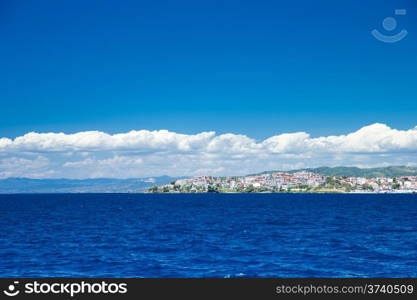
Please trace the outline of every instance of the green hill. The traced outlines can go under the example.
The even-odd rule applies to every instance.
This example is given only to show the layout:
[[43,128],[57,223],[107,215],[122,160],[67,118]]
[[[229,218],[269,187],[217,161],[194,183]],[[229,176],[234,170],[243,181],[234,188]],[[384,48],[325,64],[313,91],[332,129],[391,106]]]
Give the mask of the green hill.
[[[417,176],[417,167],[397,166],[392,166],[388,167],[370,168],[346,167],[326,167],[310,168],[287,171],[289,173],[293,173],[299,171],[307,171],[319,174],[330,176],[362,177],[370,178],[381,177],[388,177],[411,176]],[[269,171],[260,173],[262,174],[276,172],[274,171]]]

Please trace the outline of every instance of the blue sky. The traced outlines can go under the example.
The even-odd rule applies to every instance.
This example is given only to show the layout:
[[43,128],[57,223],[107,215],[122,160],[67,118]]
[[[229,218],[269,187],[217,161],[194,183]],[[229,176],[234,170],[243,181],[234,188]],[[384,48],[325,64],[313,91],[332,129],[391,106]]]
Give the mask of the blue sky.
[[[204,175],[243,174],[257,171],[326,165],[345,165],[368,166],[402,164],[417,164],[417,20],[417,4],[414,0],[266,1],[213,1],[105,1],[23,1],[2,0],[0,4],[0,92],[1,110],[0,133],[0,177],[126,177],[168,175]],[[406,28],[409,36],[397,43],[382,43],[370,34],[374,28],[385,34],[395,34]],[[388,33],[381,24],[385,17],[395,17],[399,27]],[[407,15],[394,15],[394,9],[407,9]]]
[[[0,32],[2,39],[0,50],[0,97],[2,105],[0,136],[12,138],[30,131],[69,133],[88,130],[101,130],[111,133],[122,132],[133,129],[164,129],[190,134],[210,130],[246,134],[259,140],[281,132],[308,131],[314,136],[346,133],[378,121],[402,130],[416,126],[417,98],[417,59],[416,24],[417,4],[413,1],[183,1],[101,1],[2,1],[0,5]],[[369,31],[381,28],[381,21],[397,8],[407,8],[407,16],[397,16],[399,29],[406,28],[410,35],[397,44],[386,44],[373,39]]]

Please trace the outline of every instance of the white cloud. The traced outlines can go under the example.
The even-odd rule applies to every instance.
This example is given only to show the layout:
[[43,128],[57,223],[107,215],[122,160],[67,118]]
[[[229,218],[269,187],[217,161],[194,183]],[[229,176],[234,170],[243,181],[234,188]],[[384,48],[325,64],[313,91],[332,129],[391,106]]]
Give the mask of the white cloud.
[[100,131],[79,132],[74,134],[54,133],[29,133],[14,139],[0,138],[0,176],[57,177],[83,178],[90,177],[140,177],[163,175],[186,175],[207,174],[218,175],[241,174],[271,169],[286,169],[326,165],[356,165],[411,164],[417,163],[415,156],[417,149],[417,127],[407,130],[395,130],[383,124],[376,123],[345,135],[312,138],[307,132],[285,133],[273,136],[261,141],[239,134],[227,134],[217,135],[213,132],[204,132],[193,135],[180,134],[166,130],[152,131],[143,130],[111,135]]
[[154,150],[159,151],[169,150],[172,151],[190,151],[197,150],[206,145],[214,136],[215,132],[205,132],[194,135],[189,135],[179,134],[165,130],[153,131],[141,130],[132,132],[110,135],[106,133],[98,131],[93,131],[81,132],[73,134],[55,133],[38,133],[32,132],[16,138],[12,140],[6,138],[0,139],[0,151],[54,152],[73,151],[104,151],[117,150],[121,151],[125,150],[146,151]]
[[0,159],[0,178],[17,177],[31,177],[35,178],[53,176],[55,170],[49,169],[50,162],[48,159],[42,156],[38,156],[30,159],[18,157],[9,157]]

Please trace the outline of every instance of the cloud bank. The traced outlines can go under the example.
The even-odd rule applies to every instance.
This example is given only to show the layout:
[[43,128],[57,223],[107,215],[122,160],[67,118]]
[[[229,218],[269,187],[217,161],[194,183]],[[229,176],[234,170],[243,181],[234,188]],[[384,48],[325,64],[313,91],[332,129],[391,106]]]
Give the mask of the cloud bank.
[[286,169],[327,165],[350,165],[365,166],[407,164],[417,164],[417,127],[407,130],[399,130],[393,129],[384,124],[376,123],[345,135],[317,137],[313,138],[306,132],[285,133],[273,136],[261,141],[239,134],[224,134],[218,135],[214,132],[204,132],[192,135],[181,134],[165,130],[153,131],[143,130],[111,135],[100,131],[89,131],[72,134],[56,133],[28,133],[14,139],[0,138],[0,178],[15,177],[49,178],[54,177],[78,178],[111,177],[121,178],[166,175],[178,176],[189,175],[241,175],[253,172],[274,169]]

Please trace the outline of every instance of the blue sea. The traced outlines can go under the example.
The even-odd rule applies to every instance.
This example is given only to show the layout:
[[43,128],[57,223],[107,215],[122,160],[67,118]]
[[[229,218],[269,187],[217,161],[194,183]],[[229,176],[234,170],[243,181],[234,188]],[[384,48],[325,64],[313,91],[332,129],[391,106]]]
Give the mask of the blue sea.
[[54,194],[40,195],[0,195],[0,277],[417,277],[417,195],[333,194]]

